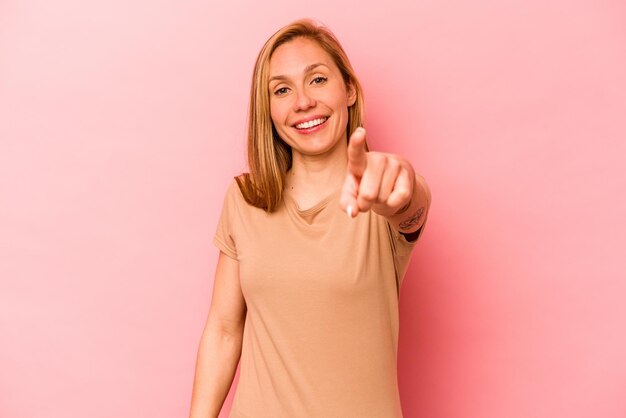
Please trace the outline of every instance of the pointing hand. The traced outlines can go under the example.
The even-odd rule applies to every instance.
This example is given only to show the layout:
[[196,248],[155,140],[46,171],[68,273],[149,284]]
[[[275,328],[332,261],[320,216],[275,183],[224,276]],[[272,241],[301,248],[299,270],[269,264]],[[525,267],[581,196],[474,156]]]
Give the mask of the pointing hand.
[[398,155],[379,152],[366,152],[365,147],[365,141],[366,133],[364,128],[360,127],[352,133],[348,146],[348,162],[347,173],[342,190],[340,201],[341,208],[352,218],[360,212],[366,212],[370,209],[379,214],[386,217],[392,216],[409,204],[413,193],[415,174],[412,166],[407,160]]

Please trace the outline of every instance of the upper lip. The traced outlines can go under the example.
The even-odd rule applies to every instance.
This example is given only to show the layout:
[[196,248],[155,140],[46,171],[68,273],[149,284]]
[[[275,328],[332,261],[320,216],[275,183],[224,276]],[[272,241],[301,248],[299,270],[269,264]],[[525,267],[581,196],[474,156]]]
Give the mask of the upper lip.
[[318,119],[326,118],[329,116],[323,115],[314,115],[297,121],[291,125],[294,127],[298,125],[299,124],[310,121]]

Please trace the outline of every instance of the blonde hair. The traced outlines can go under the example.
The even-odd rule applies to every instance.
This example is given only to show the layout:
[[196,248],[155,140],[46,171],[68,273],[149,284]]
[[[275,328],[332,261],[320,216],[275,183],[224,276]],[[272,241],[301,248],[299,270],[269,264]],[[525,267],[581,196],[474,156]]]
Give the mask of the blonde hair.
[[362,89],[346,54],[336,37],[328,28],[309,19],[300,19],[280,29],[269,38],[258,55],[254,69],[252,79],[248,120],[248,141],[247,148],[249,172],[235,177],[239,187],[247,203],[271,213],[276,210],[282,200],[282,196],[286,174],[292,164],[292,149],[278,135],[271,120],[269,88],[269,63],[273,53],[280,46],[296,38],[303,37],[314,41],[329,54],[339,69],[346,86],[351,85],[356,91],[356,102],[348,108],[348,120],[347,133],[348,141],[353,131],[364,123],[364,102]]

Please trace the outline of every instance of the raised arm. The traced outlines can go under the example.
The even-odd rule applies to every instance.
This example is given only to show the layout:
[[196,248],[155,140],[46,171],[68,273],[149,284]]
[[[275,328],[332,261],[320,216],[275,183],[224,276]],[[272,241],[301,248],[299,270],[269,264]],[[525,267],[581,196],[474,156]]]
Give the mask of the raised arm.
[[431,192],[423,177],[415,172],[409,161],[399,155],[365,150],[365,132],[364,128],[358,128],[351,136],[348,148],[348,166],[341,199],[341,207],[350,217],[354,217],[360,212],[365,212],[371,210],[385,217],[393,228],[408,236],[420,229],[428,212],[431,200]]

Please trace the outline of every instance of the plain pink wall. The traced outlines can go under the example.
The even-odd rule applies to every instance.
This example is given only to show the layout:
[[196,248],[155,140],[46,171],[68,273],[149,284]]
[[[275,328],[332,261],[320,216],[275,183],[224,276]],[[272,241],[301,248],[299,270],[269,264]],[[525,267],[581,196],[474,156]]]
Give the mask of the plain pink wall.
[[437,418],[626,417],[626,291],[624,263],[626,175],[621,167],[626,153],[626,7],[623,1],[362,1],[272,2],[128,1],[88,2],[73,0],[3,0],[0,11],[0,418],[185,417],[188,412],[197,346],[208,310],[217,250],[211,243],[226,186],[245,167],[244,142],[249,83],[254,60],[265,39],[281,26],[299,17],[316,17],[331,27],[345,47],[366,90],[368,139],[372,149],[406,155],[429,182],[434,198],[427,230],[416,250],[402,290],[399,371],[404,416]]

